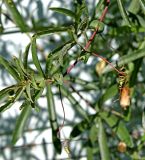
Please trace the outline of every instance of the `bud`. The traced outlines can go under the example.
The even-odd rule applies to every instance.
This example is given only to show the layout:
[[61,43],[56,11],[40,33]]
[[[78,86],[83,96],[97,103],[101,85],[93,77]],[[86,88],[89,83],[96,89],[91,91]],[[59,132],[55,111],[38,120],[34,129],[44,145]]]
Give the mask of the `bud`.
[[96,65],[96,71],[99,76],[102,74],[104,69],[106,65],[106,62],[104,60],[100,60]]
[[126,151],[127,147],[126,143],[124,142],[119,142],[118,147],[117,148],[119,152],[124,153]]
[[130,104],[130,89],[128,87],[124,87],[121,89],[120,98],[120,104],[123,109],[126,110],[126,109]]

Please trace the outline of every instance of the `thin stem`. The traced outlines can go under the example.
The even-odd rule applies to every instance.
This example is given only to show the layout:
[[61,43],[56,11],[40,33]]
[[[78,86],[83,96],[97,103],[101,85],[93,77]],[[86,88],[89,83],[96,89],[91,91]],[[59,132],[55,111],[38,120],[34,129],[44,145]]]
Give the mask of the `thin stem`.
[[81,49],[85,52],[84,53],[86,52],[91,54],[95,56],[100,58],[107,63],[117,72],[121,75],[125,76],[126,74],[126,73],[119,71],[116,67],[115,68],[111,62],[110,62],[105,58],[97,53],[92,52],[88,51],[84,48]]
[[[30,143],[32,144],[27,144],[16,146],[8,145],[0,147],[0,150],[11,149],[15,150],[20,149],[29,148],[34,147],[41,146],[44,144],[42,143]],[[69,139],[69,143],[70,142],[84,141],[82,142],[87,141],[89,140],[86,138],[81,138],[77,139]],[[45,142],[45,145],[52,145],[53,142]]]
[[[87,50],[90,46],[95,37],[98,32],[100,26],[98,25],[93,33],[86,44],[83,50],[81,51]],[[99,22],[103,22],[104,19],[108,11],[108,7],[110,2],[110,0],[106,0],[106,6],[102,13],[101,17],[99,18]],[[76,60],[75,61],[72,65],[68,67],[67,71],[62,75],[65,76],[71,72],[71,71],[76,65],[76,64],[80,61]]]
[[[112,63],[107,60],[107,59],[96,53],[92,53],[92,55],[93,55],[100,58],[107,63],[117,72],[121,75],[127,75],[125,73],[120,71],[115,67],[114,67]],[[88,52],[88,51],[87,50],[87,52]]]
[[81,99],[85,101],[87,105],[93,109],[95,111],[96,111],[92,105],[91,105],[89,101],[84,98],[79,92],[80,91],[77,91],[71,84],[70,87]]
[[69,74],[70,72],[75,66],[78,62],[78,60],[77,60],[69,67],[68,68],[66,72],[66,74]]

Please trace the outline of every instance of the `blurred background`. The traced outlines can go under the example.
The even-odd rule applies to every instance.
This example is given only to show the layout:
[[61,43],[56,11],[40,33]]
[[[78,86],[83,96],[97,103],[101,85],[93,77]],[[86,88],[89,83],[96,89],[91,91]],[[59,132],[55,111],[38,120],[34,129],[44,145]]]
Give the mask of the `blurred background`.
[[[78,63],[67,77],[67,83],[71,83],[71,85],[63,84],[67,90],[62,90],[62,96],[65,112],[65,124],[61,131],[61,144],[67,143],[70,153],[68,154],[63,146],[61,154],[56,153],[53,145],[51,128],[47,106],[46,93],[46,89],[37,103],[37,107],[33,109],[24,130],[23,135],[18,141],[15,146],[11,146],[12,134],[15,128],[16,120],[21,113],[20,108],[23,98],[18,101],[8,110],[0,114],[0,160],[50,160],[69,159],[69,155],[74,160],[81,160],[92,159],[96,160],[101,159],[97,136],[98,132],[97,127],[97,122],[94,124],[94,117],[89,127],[85,127],[81,124],[78,131],[73,127],[84,120],[83,114],[88,116],[95,115],[99,105],[102,104],[101,110],[114,111],[118,113],[124,114],[117,100],[119,97],[117,86],[118,73],[111,69],[105,61],[104,65],[100,58],[92,56],[86,56],[84,61]],[[139,2],[135,0],[131,2],[128,0],[122,1],[127,12],[131,27],[125,23],[116,1],[112,0],[110,4],[108,13],[94,41],[92,42],[91,49],[107,59],[114,64],[125,65],[129,72],[131,93],[131,115],[126,123],[126,126],[130,135],[133,139],[134,147],[129,149],[126,153],[121,153],[116,150],[120,139],[113,136],[112,130],[104,122],[104,128],[107,136],[107,140],[110,152],[111,159],[117,160],[121,159],[128,160],[133,159],[141,160],[145,159],[144,134],[144,123],[145,77],[145,37],[145,5],[144,1]],[[31,36],[36,32],[49,26],[56,26],[60,25],[69,26],[73,24],[71,17],[60,14],[49,8],[53,7],[60,7],[69,9],[74,11],[77,1],[53,0],[16,0],[14,1],[19,11],[28,25],[32,29],[29,33],[21,33],[20,29],[15,24],[8,10],[2,0],[0,2],[0,54],[9,61],[15,56],[19,58],[22,57],[26,47],[31,40]],[[65,33],[49,35],[37,40],[38,55],[43,69],[45,65],[45,60],[50,52],[67,41],[70,37]],[[64,119],[64,115],[60,97],[60,91],[55,84],[52,89],[54,97],[58,125],[61,126]],[[89,21],[98,20],[102,12],[104,5],[98,8],[98,0],[86,0],[88,9]],[[0,71],[0,90],[11,85],[15,84],[15,80],[6,72],[5,68],[1,66]],[[78,56],[82,49],[75,45],[68,51],[69,57],[65,62],[62,71],[64,73],[69,65],[73,63]],[[81,36],[78,40],[81,45],[85,47],[86,41],[85,37]],[[85,29],[83,33],[90,37],[92,30]],[[30,53],[29,58],[29,65],[34,69],[33,61]],[[73,128],[77,135],[70,139],[70,134]],[[109,91],[112,86],[114,88]]]

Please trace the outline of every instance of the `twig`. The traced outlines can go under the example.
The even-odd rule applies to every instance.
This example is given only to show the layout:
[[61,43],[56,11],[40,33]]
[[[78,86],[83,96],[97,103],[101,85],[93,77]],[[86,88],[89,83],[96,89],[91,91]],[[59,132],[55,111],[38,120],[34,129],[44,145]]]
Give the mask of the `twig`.
[[[110,65],[113,69],[121,75],[127,75],[125,73],[120,71],[115,67],[114,67],[112,63],[110,62],[105,58],[96,53],[92,53],[92,55],[93,55],[100,58]],[[87,50],[87,52],[88,52],[88,51]],[[90,53],[91,53],[91,52],[90,51]]]
[[[89,39],[87,43],[84,48],[84,50],[87,50],[90,46],[95,37],[98,32],[100,26],[98,25],[92,35]],[[101,17],[99,18],[99,22],[103,22],[104,19],[107,13],[109,4],[110,4],[110,0],[106,0],[106,6],[102,13]],[[76,65],[80,60],[75,60],[75,62],[70,66],[68,68],[64,74],[62,75],[65,76],[71,72],[71,71]]]
[[85,101],[87,105],[91,107],[92,109],[96,111],[92,105],[93,104],[89,104],[91,103],[83,97],[71,84],[70,87],[75,93],[77,93],[80,98]]
[[[16,146],[9,145],[1,147],[0,146],[0,151],[3,150],[8,149],[6,148],[17,150],[17,149],[28,148],[39,146],[43,145],[44,143],[38,143],[40,144],[32,143],[31,144],[27,144]],[[80,138],[78,139],[69,139],[69,142],[82,141],[88,141],[88,139],[86,138]],[[48,145],[53,144],[53,142],[46,142],[45,144]]]

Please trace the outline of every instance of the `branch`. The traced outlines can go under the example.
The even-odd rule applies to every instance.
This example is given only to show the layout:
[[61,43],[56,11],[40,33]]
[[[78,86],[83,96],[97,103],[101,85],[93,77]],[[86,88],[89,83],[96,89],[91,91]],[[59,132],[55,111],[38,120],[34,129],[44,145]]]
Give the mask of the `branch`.
[[[95,37],[98,32],[100,26],[98,25],[92,35],[89,39],[84,48],[84,50],[87,50],[90,46]],[[106,6],[102,13],[101,17],[99,18],[99,22],[103,22],[104,19],[108,11],[108,7],[110,3],[110,0],[106,0]],[[62,75],[65,76],[71,72],[71,71],[76,65],[80,60],[75,60],[75,62],[70,66],[68,68],[64,74]]]

